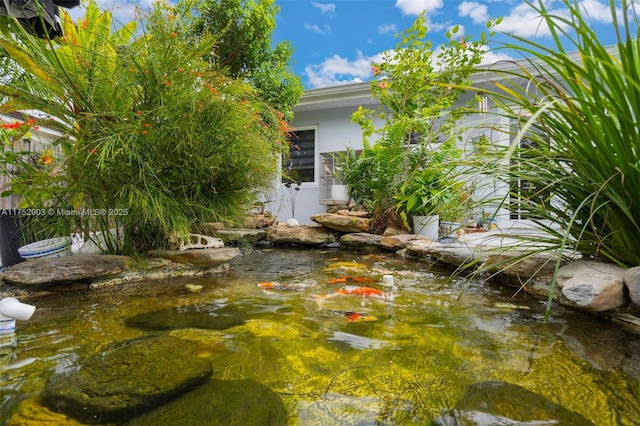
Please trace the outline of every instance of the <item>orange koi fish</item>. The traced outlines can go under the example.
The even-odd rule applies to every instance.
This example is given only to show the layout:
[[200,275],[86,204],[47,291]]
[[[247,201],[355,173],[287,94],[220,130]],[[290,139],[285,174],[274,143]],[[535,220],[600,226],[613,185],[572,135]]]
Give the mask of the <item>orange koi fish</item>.
[[350,321],[376,321],[377,317],[368,314],[351,311],[330,310],[332,313],[343,316]]
[[257,285],[265,290],[269,290],[284,291],[288,290],[295,291],[302,291],[303,287],[290,284],[284,284],[276,282],[259,282]]
[[361,283],[372,284],[376,282],[374,279],[366,277],[358,276],[354,277],[350,276],[342,276],[342,277],[331,279],[327,281],[327,284],[331,285],[341,283],[348,283],[352,282]]
[[344,295],[360,295],[366,297],[370,297],[383,296],[383,292],[375,288],[371,287],[350,286],[346,286],[342,288],[337,290],[336,289],[336,293]]

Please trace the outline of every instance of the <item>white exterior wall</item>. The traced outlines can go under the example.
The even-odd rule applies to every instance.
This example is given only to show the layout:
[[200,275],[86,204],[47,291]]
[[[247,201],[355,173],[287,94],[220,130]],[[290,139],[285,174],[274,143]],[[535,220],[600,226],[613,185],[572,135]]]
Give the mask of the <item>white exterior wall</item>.
[[[320,169],[322,163],[320,154],[338,151],[343,151],[348,147],[356,149],[362,148],[362,133],[359,126],[350,121],[351,114],[356,110],[358,106],[347,106],[343,107],[297,112],[294,120],[291,124],[294,129],[299,130],[316,129],[315,160],[314,182],[303,182],[298,192],[279,184],[268,197],[270,202],[264,207],[278,217],[278,222],[284,222],[288,219],[294,217],[301,224],[314,224],[310,217],[316,214],[326,212],[327,206],[320,204]],[[292,201],[295,208],[295,216],[292,215]]]

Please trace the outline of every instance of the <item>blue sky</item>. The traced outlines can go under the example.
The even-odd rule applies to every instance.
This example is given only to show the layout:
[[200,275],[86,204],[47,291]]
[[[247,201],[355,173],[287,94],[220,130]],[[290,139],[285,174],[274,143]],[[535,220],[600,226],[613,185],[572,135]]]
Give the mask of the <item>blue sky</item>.
[[[463,34],[476,37],[484,30],[488,19],[503,18],[496,41],[505,40],[503,33],[511,33],[525,37],[542,44],[550,43],[549,34],[531,8],[521,0],[338,0],[329,1],[275,0],[280,9],[274,34],[274,42],[289,40],[294,48],[293,69],[301,78],[306,89],[368,80],[372,78],[371,62],[379,59],[382,52],[395,48],[397,41],[394,35],[410,26],[421,11],[425,10],[428,22],[428,37],[436,46],[443,41],[445,32],[454,25],[459,25]],[[592,24],[603,44],[613,43],[615,39],[607,0],[579,0],[585,16],[589,16]],[[101,8],[111,10],[117,20],[126,21],[133,20],[135,4],[144,9],[149,8],[154,0],[134,2],[123,0],[97,0]],[[511,57],[505,50],[500,53],[489,51],[484,58],[487,63]],[[556,13],[565,14],[556,0],[545,0]],[[76,7],[71,15],[77,17],[83,13]]]

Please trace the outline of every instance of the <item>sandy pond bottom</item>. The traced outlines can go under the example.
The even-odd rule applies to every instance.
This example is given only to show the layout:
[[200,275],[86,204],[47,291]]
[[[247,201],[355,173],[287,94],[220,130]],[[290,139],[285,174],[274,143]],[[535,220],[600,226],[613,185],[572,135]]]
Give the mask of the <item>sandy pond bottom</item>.
[[[126,324],[128,318],[172,307],[233,306],[246,314],[247,321],[222,330],[179,328],[166,332],[174,336],[202,342],[203,353],[213,364],[215,379],[251,378],[269,387],[281,397],[292,425],[444,424],[497,424],[566,424],[639,425],[638,380],[640,373],[640,336],[589,315],[554,307],[551,320],[543,324],[544,303],[521,294],[515,300],[506,300],[515,290],[458,279],[448,280],[442,272],[428,265],[382,254],[368,255],[342,251],[268,249],[247,251],[233,261],[228,276],[205,279],[170,279],[109,288],[59,293],[27,300],[38,307],[31,321],[18,323],[18,347],[0,355],[0,424],[8,421],[21,399],[36,398],[52,373],[71,368],[106,345],[152,333]],[[384,274],[394,276],[393,298],[335,292],[363,285],[389,293],[380,285]],[[568,424],[566,419],[547,417],[563,410],[581,420]]]

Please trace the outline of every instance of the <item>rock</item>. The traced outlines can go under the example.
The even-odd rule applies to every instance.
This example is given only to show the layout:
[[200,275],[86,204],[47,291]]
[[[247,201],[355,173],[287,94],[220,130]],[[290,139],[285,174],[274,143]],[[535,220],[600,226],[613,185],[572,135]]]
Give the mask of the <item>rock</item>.
[[[394,251],[399,250],[405,248],[407,243],[417,237],[413,234],[390,234],[382,237],[380,244],[384,249]],[[386,233],[392,228],[387,228],[387,231],[384,232]]]
[[548,280],[552,278],[557,262],[557,256],[546,252],[538,253],[534,253],[512,249],[504,249],[499,248],[486,251],[487,255],[482,267],[492,272],[497,272],[504,275],[517,278],[521,281],[526,281],[533,278]]
[[399,229],[392,227],[387,227],[383,233],[383,237],[384,237],[407,234],[407,232],[405,230]]
[[173,398],[207,382],[213,372],[210,361],[197,356],[198,343],[168,336],[162,336],[132,340],[116,344],[101,351],[80,364],[78,368],[69,373],[55,373],[48,381],[41,395],[43,403],[54,411],[64,413],[87,424],[110,423],[122,424],[126,420],[158,406]]
[[293,228],[275,226],[268,229],[267,238],[272,244],[297,244],[313,246],[324,244],[332,243],[336,241],[335,237],[324,227],[308,226],[301,226]]
[[191,328],[221,330],[229,328],[233,326],[244,324],[247,319],[247,314],[233,305],[224,306],[208,305],[194,305],[192,306],[183,306],[164,309],[141,314],[128,318],[125,323],[127,326],[140,328],[148,330],[168,330],[184,328]]
[[130,267],[131,259],[125,256],[103,255],[91,255],[87,254],[52,258],[45,258],[35,259],[20,263],[8,268],[3,277],[6,282],[27,286],[31,285],[64,283],[102,278],[122,273]]
[[139,417],[128,423],[128,425],[154,425],[158,426],[189,425],[214,425],[237,426],[253,425],[276,426],[287,425],[286,411],[279,396],[272,390],[252,379],[232,380],[223,380],[213,379],[206,384],[155,410]]
[[482,248],[461,243],[447,244],[443,244],[424,238],[418,238],[407,242],[406,249],[408,256],[422,258],[427,257],[433,260],[457,267],[464,265],[470,265],[484,261],[486,254]]
[[267,233],[266,229],[241,229],[234,228],[230,229],[223,229],[215,231],[214,236],[222,239],[225,243],[229,243],[236,244],[246,242],[250,243],[254,243],[263,239],[266,237]]
[[227,262],[240,254],[238,247],[223,247],[221,248],[195,249],[186,250],[182,251],[178,250],[151,250],[149,254],[170,260],[178,263],[191,265],[201,267],[208,267]]
[[39,403],[36,399],[31,398],[21,401],[18,405],[16,410],[6,424],[8,426],[23,426],[27,425],[36,426],[52,425],[67,426],[81,426],[83,424],[68,416],[63,414],[53,412]]
[[326,213],[311,215],[311,220],[328,228],[347,233],[368,232],[370,231],[370,219],[354,216],[350,216],[338,214]]
[[579,425],[588,426],[594,424],[580,414],[563,407],[542,396],[517,385],[501,382],[493,381],[478,383],[470,386],[451,412],[441,416],[432,423],[436,425],[464,425],[468,424],[507,425],[526,424],[535,425]]
[[633,267],[626,270],[623,275],[624,284],[625,284],[628,290],[630,299],[635,305],[640,305],[640,267]]
[[349,233],[341,236],[340,241],[344,247],[353,248],[379,248],[382,237],[378,235],[362,232],[358,233]]
[[364,218],[369,218],[372,216],[369,212],[361,210],[353,210],[341,209],[335,212],[331,212],[340,215],[357,217]]
[[561,289],[564,296],[578,306],[597,312],[615,309],[625,304],[627,300],[624,290],[624,268],[613,264],[584,260],[570,263],[560,268],[558,272],[558,285]]
[[244,228],[251,228],[249,229],[258,228],[266,228],[273,225],[276,222],[277,218],[271,214],[271,212],[266,211],[260,214],[255,214],[251,216],[246,220],[244,224],[243,223]]

